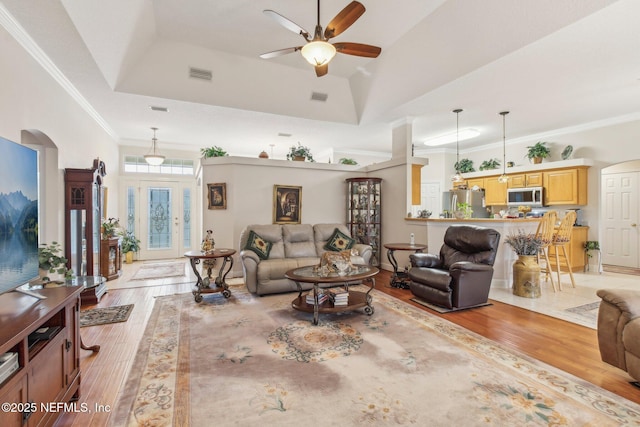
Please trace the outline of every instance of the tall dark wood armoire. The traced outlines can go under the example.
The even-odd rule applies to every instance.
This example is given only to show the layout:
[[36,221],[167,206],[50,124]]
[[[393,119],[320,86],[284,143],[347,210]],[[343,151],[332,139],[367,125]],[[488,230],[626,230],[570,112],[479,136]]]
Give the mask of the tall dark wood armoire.
[[65,168],[65,255],[68,260],[67,267],[71,269],[76,276],[91,276],[100,274],[100,253],[103,192],[102,185],[103,177],[106,173],[104,162],[95,159],[91,168],[83,169]]

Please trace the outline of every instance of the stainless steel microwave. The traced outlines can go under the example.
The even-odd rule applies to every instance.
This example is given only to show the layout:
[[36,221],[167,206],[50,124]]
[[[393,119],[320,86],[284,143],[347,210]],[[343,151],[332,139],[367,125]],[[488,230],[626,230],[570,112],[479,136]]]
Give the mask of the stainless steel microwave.
[[507,206],[519,206],[542,207],[544,206],[543,187],[529,187],[527,188],[511,188],[507,189]]

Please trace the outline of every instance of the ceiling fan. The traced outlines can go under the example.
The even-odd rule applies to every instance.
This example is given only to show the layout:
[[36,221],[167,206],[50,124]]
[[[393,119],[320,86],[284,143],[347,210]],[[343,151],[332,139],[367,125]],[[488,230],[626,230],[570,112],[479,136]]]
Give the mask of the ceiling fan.
[[327,74],[329,61],[338,53],[364,57],[375,58],[382,52],[380,47],[357,43],[343,42],[331,43],[327,42],[348,29],[365,11],[364,5],[357,1],[353,1],[349,4],[332,19],[323,32],[320,22],[320,0],[317,0],[317,23],[313,37],[305,30],[290,20],[272,10],[262,11],[284,27],[302,36],[308,42],[301,46],[277,50],[259,55],[264,59],[268,59],[299,51],[308,62],[315,67],[317,78]]

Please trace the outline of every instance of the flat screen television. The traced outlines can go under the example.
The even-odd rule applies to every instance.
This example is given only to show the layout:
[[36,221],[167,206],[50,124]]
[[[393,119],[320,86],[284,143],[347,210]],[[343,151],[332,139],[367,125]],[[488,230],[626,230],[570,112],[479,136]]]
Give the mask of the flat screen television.
[[0,137],[0,290],[0,294],[14,289],[28,283],[39,276],[38,247],[38,159],[36,151],[27,147]]

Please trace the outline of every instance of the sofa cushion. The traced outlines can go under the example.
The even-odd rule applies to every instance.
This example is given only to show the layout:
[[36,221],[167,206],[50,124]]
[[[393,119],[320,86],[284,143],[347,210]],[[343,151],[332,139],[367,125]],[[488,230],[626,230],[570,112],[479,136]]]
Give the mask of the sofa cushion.
[[346,234],[342,232],[337,228],[335,228],[334,232],[325,245],[324,249],[332,251],[341,251],[350,249],[355,243],[355,240]]
[[287,258],[317,257],[316,249],[314,239],[313,227],[308,224],[287,224],[282,226],[283,228],[283,236],[285,256]]
[[250,250],[257,254],[261,259],[265,260],[269,258],[269,254],[273,243],[267,241],[255,232],[252,230],[249,235],[246,245],[244,249]]

